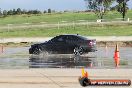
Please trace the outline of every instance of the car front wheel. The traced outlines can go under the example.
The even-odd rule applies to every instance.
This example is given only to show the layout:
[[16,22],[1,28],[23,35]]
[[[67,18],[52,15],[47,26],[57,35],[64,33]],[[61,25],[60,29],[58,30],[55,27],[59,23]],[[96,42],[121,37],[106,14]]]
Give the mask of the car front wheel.
[[33,54],[37,54],[37,55],[41,53],[43,51],[39,48],[35,48],[34,52],[33,53]]

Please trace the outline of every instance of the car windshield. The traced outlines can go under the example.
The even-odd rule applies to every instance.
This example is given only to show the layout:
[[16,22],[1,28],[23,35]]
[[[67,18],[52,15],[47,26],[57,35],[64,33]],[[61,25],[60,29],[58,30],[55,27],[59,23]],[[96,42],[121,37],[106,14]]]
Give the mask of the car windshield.
[[63,40],[61,36],[57,36],[55,37],[48,41],[50,42],[61,41]]
[[52,38],[52,39],[47,42],[54,42],[54,38]]

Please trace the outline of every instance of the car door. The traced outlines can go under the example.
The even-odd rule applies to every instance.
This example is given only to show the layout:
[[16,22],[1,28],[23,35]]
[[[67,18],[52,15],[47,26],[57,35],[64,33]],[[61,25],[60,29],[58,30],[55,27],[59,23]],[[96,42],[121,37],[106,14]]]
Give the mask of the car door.
[[77,39],[73,36],[72,35],[68,35],[70,36],[67,36],[66,42],[68,46],[67,50],[68,48],[68,52],[73,53],[74,49],[75,48]]
[[58,44],[58,40],[59,36],[57,36],[48,41],[48,43],[46,43],[46,50],[50,52],[51,53],[56,53],[57,52]]
[[63,54],[67,53],[68,46],[66,42],[66,36],[64,35],[60,37],[57,39],[57,40],[56,44],[55,44],[57,52]]
[[49,50],[55,53],[62,53],[60,54],[65,53],[67,52],[67,45],[65,40],[65,36],[61,35],[62,36],[58,36],[52,39],[50,43],[48,45]]

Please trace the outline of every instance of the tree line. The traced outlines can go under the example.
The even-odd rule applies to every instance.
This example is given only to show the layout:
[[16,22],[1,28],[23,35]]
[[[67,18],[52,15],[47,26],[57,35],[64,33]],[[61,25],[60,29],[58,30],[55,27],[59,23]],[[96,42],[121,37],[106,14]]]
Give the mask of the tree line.
[[0,8],[0,17],[5,17],[9,15],[16,15],[29,14],[27,15],[32,14],[38,14],[47,13],[51,13],[52,12],[50,8],[47,10],[42,11],[44,12],[37,10],[24,10],[26,9],[21,10],[21,8],[18,8],[18,9],[4,10],[2,11]]
[[[86,4],[87,8],[87,11],[91,11],[95,13],[98,17],[99,19],[103,19],[104,15],[106,15],[108,11],[113,10],[115,10],[119,12],[122,16],[122,17],[124,21],[128,8],[127,2],[130,0],[84,0]],[[3,10],[3,12],[0,8],[0,17],[5,17],[9,15],[14,15],[29,14],[36,14],[51,13],[56,11],[54,9],[54,11],[49,8],[48,10],[44,10],[43,12],[38,10],[23,10],[20,8],[16,9],[8,10]],[[111,7],[113,3],[117,3],[117,5],[112,7]]]

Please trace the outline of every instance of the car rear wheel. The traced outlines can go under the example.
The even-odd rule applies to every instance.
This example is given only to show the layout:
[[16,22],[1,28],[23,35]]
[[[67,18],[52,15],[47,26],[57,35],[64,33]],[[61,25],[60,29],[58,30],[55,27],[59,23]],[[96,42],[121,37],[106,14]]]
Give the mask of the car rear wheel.
[[83,48],[81,47],[75,47],[74,50],[74,54],[77,55],[82,55],[83,53]]

